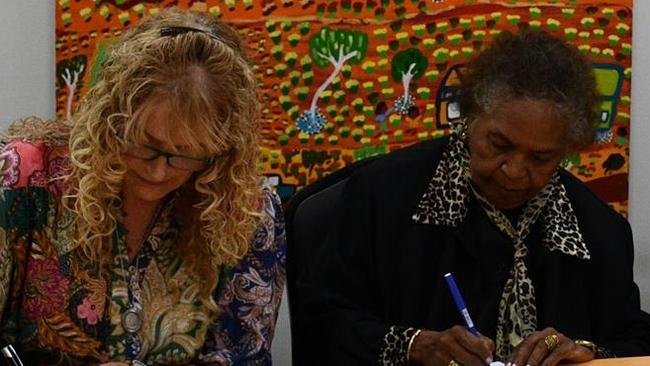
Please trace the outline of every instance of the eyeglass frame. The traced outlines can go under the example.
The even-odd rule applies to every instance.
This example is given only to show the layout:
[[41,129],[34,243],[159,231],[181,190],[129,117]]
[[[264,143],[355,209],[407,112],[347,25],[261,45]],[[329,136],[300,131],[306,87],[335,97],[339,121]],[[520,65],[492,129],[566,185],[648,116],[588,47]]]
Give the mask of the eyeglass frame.
[[[169,153],[171,152],[164,151],[150,145],[142,144],[129,144],[124,152],[125,155],[141,160],[149,162],[152,162],[162,156],[166,158],[165,159],[167,166],[177,169],[188,171],[197,172],[207,168],[211,164],[216,160],[217,156],[213,156],[205,158],[197,158],[184,155]],[[191,160],[206,163],[203,167],[196,169],[189,169],[176,166],[171,163],[171,158],[176,158],[187,159]],[[128,152],[133,148],[146,148],[157,154],[150,158],[146,158],[137,156]]]

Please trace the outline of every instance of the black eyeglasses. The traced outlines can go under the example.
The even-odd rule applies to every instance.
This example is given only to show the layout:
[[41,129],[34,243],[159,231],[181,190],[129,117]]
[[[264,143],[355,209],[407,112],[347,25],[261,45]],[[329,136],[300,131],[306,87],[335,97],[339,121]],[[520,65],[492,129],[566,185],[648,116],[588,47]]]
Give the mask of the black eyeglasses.
[[165,156],[168,166],[179,169],[196,172],[205,169],[214,161],[215,157],[203,158],[197,158],[174,154],[160,150],[152,146],[132,144],[128,146],[127,150],[125,152],[126,155],[139,159],[147,161],[152,161],[161,156]]
[[212,32],[203,30],[196,28],[181,26],[171,26],[169,27],[164,27],[160,29],[160,33],[161,37],[174,37],[183,34],[192,32],[196,32],[203,33],[207,35],[214,40],[221,41],[221,40],[217,35]]

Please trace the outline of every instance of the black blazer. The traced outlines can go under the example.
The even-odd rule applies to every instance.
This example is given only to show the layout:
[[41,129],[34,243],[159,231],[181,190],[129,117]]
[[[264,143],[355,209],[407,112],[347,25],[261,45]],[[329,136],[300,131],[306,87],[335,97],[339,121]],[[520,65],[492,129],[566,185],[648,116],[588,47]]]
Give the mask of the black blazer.
[[[476,200],[471,200],[465,221],[456,228],[413,222],[412,216],[433,175],[447,139],[418,144],[385,156],[362,168],[349,180],[343,195],[344,210],[339,221],[335,222],[313,269],[300,279],[301,305],[300,329],[312,329],[293,336],[311,338],[313,364],[346,365],[369,365],[378,363],[383,338],[391,325],[441,330],[463,323],[443,278],[444,273],[453,272],[477,327],[482,334],[494,339],[500,298],[512,264],[513,250],[511,242],[492,224]],[[631,230],[627,221],[592,193],[587,187],[568,172],[563,172],[561,180],[566,189],[591,256],[590,261],[547,250],[541,244],[538,226],[525,241],[529,248],[528,267],[536,292],[539,330],[551,325],[570,338],[590,340],[620,356],[650,354],[650,317],[640,310],[639,290],[633,280],[633,247]]]

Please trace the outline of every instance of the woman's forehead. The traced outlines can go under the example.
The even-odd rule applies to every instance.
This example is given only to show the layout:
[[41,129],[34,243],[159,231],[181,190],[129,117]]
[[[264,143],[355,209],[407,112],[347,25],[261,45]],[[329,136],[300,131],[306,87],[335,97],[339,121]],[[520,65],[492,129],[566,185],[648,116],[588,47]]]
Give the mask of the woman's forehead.
[[498,103],[489,115],[476,121],[486,127],[479,130],[486,134],[495,134],[507,139],[511,142],[532,146],[537,150],[554,150],[567,144],[566,135],[567,125],[555,109],[555,105],[552,101],[521,98],[510,100],[506,103]]
[[228,124],[222,124],[220,116],[217,115],[219,108],[196,108],[194,103],[173,98],[162,92],[155,92],[141,108],[139,115],[134,122],[138,124],[134,129],[139,132],[135,138],[139,140],[145,138],[144,132],[162,142],[169,143],[170,147],[188,147],[192,153],[216,154],[230,149],[232,140]]
[[200,141],[208,139],[199,137],[207,135],[192,130],[196,127],[190,123],[189,118],[183,119],[177,117],[178,113],[174,113],[168,107],[163,104],[158,105],[149,107],[147,112],[143,114],[139,123],[141,124],[139,129],[141,132],[137,138],[146,140],[140,142],[145,142],[156,145],[158,147],[172,150],[193,151],[205,151],[206,141]]

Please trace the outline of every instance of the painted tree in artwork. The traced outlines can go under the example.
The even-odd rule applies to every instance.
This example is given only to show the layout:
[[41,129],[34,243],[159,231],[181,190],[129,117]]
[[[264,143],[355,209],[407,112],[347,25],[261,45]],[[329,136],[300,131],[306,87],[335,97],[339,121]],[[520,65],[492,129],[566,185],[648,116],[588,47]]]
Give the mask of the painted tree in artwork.
[[87,59],[85,55],[79,55],[67,60],[63,60],[58,63],[56,69],[58,82],[62,87],[65,86],[67,90],[66,113],[66,118],[70,121],[72,113],[72,105],[75,93],[82,85],[82,80],[86,69]]
[[392,61],[392,67],[391,72],[393,79],[397,82],[401,82],[403,86],[403,95],[397,98],[394,105],[394,109],[399,115],[408,115],[415,103],[415,98],[409,92],[410,83],[414,80],[420,79],[425,73],[428,66],[428,60],[417,48],[410,48],[396,54]]
[[314,134],[320,132],[326,122],[326,117],[320,111],[317,105],[321,94],[328,88],[347,62],[354,64],[359,63],[366,55],[368,44],[368,35],[362,32],[343,29],[331,29],[324,26],[320,32],[312,37],[310,41],[310,50],[311,56],[315,64],[323,69],[331,64],[334,68],[329,76],[318,88],[312,98],[310,109],[305,111],[297,120],[297,125],[300,130],[309,134]]

